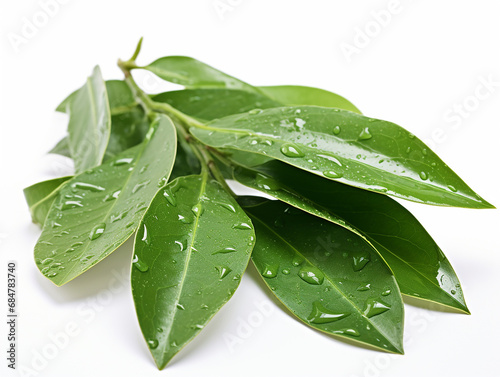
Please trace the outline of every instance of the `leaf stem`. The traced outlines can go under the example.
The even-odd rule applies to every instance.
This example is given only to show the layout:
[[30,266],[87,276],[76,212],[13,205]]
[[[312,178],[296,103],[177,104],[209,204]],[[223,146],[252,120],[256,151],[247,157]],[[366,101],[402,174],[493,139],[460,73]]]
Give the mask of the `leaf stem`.
[[[135,66],[135,62],[131,60],[125,62],[119,59],[118,64],[125,76],[125,81],[129,86],[135,96],[150,118],[154,118],[157,113],[162,113],[167,115],[172,118],[177,131],[188,143],[195,154],[202,164],[202,169],[204,173],[210,172],[213,177],[221,184],[226,191],[234,197],[237,195],[231,190],[222,174],[218,168],[212,156],[206,147],[190,135],[187,129],[192,126],[205,129],[205,125],[199,121],[181,112],[167,103],[161,103],[153,101],[137,84],[130,73],[130,67]],[[134,55],[138,54],[138,50],[140,50],[141,39]]]

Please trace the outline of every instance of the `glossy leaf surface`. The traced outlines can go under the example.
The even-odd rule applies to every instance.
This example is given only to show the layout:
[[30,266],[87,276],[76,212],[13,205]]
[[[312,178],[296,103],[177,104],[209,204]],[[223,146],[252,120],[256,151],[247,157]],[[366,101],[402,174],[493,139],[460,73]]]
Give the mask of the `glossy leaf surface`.
[[84,86],[77,91],[68,105],[69,120],[68,129],[68,143],[71,155],[75,163],[75,171],[78,173],[92,168],[101,164],[108,143],[111,126],[111,118],[105,82],[103,81],[99,67],[96,67]]
[[394,277],[379,255],[369,244],[346,229],[277,201],[269,202],[263,204],[243,206],[255,225],[257,240],[252,256],[252,260],[266,283],[277,297],[291,312],[308,325],[321,331],[371,345],[391,352],[402,353],[403,315],[403,303]]
[[190,57],[180,56],[169,56],[158,59],[145,67],[140,67],[148,70],[164,80],[190,88],[216,87],[232,89],[238,89],[250,91],[255,91],[256,89],[250,85],[244,82],[222,72],[202,62]]
[[228,193],[215,181],[203,174],[199,176],[190,176],[178,178],[169,184],[157,194],[146,213],[137,233],[132,271],[132,286],[135,305],[141,329],[158,367],[162,369],[178,351],[195,336],[230,298],[236,289],[249,260],[254,241],[254,230],[249,218]]
[[258,113],[249,113],[234,115],[208,123],[205,128],[191,128],[191,133],[205,144],[218,148],[226,148],[245,151],[263,155],[277,159],[323,177],[372,191],[391,195],[405,199],[428,204],[477,208],[491,208],[491,205],[477,195],[443,162],[416,137],[394,123],[365,117],[351,112],[337,109],[309,106],[266,109]]
[[277,161],[258,167],[258,172],[240,168],[236,170],[234,176],[237,181],[249,187],[254,188],[296,207],[333,222],[330,217],[335,214],[353,226],[374,245],[394,273],[400,289],[403,294],[435,302],[468,312],[460,283],[451,265],[437,244],[414,216],[396,201],[387,196],[377,194],[332,181],[326,180]]
[[35,249],[35,256],[38,267],[44,275],[57,285],[65,284],[103,259],[129,238],[136,230],[141,218],[155,194],[168,179],[174,162],[176,147],[176,133],[172,123],[166,116],[160,116],[149,132],[144,142],[137,146],[127,150],[115,158],[98,167],[80,174],[67,182],[59,191],[50,211]]
[[211,120],[250,111],[256,109],[265,109],[282,106],[282,104],[267,97],[261,94],[240,90],[218,89],[191,89],[193,90],[172,91],[159,94],[152,97],[153,101],[167,103],[184,113],[193,117],[205,120]]
[[25,198],[30,210],[32,221],[43,226],[46,217],[60,187],[67,181],[73,177],[71,176],[67,176],[65,177],[57,178],[37,183],[24,189]]
[[[128,86],[125,81],[119,80],[106,80],[105,84],[108,97],[109,105],[111,112],[123,112],[127,108],[131,108],[137,104],[133,95],[133,94]],[[68,96],[57,106],[56,111],[66,113],[69,111],[68,107],[73,100],[77,94],[79,90],[76,90]]]
[[346,110],[361,114],[360,110],[349,101],[340,95],[318,88],[304,86],[284,85],[282,86],[269,86],[259,87],[259,90],[270,98],[287,106],[293,106],[312,105],[317,106],[337,108]]

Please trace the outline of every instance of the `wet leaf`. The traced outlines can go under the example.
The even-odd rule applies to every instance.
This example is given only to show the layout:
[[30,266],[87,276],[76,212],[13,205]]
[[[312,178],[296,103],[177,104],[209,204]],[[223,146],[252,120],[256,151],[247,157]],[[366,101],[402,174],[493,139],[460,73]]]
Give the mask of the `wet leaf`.
[[215,181],[203,175],[177,178],[157,194],[145,215],[136,237],[132,273],[133,296],[141,329],[158,367],[162,369],[176,353],[198,334],[209,321],[230,298],[236,289],[249,260],[254,241],[254,230],[249,218],[230,195]]
[[159,94],[152,97],[153,101],[167,103],[179,110],[185,114],[204,120],[211,120],[225,117],[229,115],[237,114],[247,112],[256,109],[265,109],[282,106],[281,103],[270,99],[262,94],[240,90],[218,89],[187,89],[189,90],[172,91]]
[[30,210],[32,221],[43,226],[49,210],[55,198],[58,191],[72,176],[67,176],[65,177],[57,178],[37,183],[28,187],[23,190],[25,198]]
[[153,125],[144,142],[137,146],[123,152],[115,158],[100,166],[80,174],[68,181],[58,192],[50,211],[35,249],[35,256],[39,270],[56,285],[63,285],[96,264],[125,242],[136,230],[141,218],[159,188],[167,182],[173,165],[176,148],[176,137],[174,125],[167,117],[161,115]]
[[390,270],[374,249],[361,238],[342,227],[299,210],[277,201],[268,201],[261,204],[242,205],[253,221],[256,231],[257,240],[252,256],[252,261],[273,293],[290,311],[306,324],[318,330],[376,347],[390,352],[403,353],[403,305],[397,284]]
[[[256,171],[240,168],[236,170],[234,176],[237,181],[247,186],[261,191],[291,205],[328,220],[337,223],[339,218],[347,222],[365,237],[375,247],[394,273],[400,289],[403,294],[449,306],[468,313],[460,283],[450,263],[433,239],[415,217],[399,203],[387,196],[381,195],[318,177],[280,162],[275,161],[259,167]],[[265,182],[277,182],[271,184]]]
[[191,133],[202,142],[212,147],[233,149],[255,153],[274,158],[323,177],[368,190],[422,203],[438,205],[477,208],[491,208],[492,206],[474,192],[433,152],[422,142],[413,135],[394,123],[370,118],[344,110],[311,106],[266,109],[259,113],[248,113],[235,115],[210,122],[202,128],[191,128]]
[[150,71],[159,77],[167,81],[185,86],[187,88],[202,88],[206,87],[211,88],[216,87],[232,89],[238,89],[250,91],[255,91],[255,88],[244,82],[222,72],[204,63],[192,58],[183,56],[169,56],[158,59],[145,67],[139,67]]
[[270,98],[287,106],[295,106],[310,105],[326,107],[339,108],[361,114],[358,108],[345,98],[337,94],[318,88],[304,86],[285,85],[281,86],[269,86],[259,87],[259,90]]

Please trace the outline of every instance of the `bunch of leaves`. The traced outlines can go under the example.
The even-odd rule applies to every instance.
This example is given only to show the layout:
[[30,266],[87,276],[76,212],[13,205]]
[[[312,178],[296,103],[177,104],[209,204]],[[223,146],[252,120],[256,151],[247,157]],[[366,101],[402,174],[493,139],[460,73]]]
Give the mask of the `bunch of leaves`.
[[[390,352],[403,353],[403,295],[430,301],[468,313],[460,283],[448,259],[415,217],[390,196],[425,204],[474,208],[493,208],[465,184],[437,155],[412,134],[394,123],[364,116],[349,100],[325,90],[300,86],[255,87],[189,57],[165,56],[143,67],[136,64],[140,43],[130,61],[118,61],[126,79],[104,81],[97,66],[85,84],[63,101],[57,110],[69,114],[68,135],[51,151],[73,159],[75,175],[41,182],[24,190],[33,220],[44,227],[35,248],[35,261],[42,274],[60,287],[89,269],[135,234],[131,274],[132,291],[139,324],[157,366],[161,369],[188,343],[233,295],[251,259],[266,284],[285,307],[307,325],[334,336],[343,337]],[[182,89],[149,96],[137,86],[130,72],[145,69],[162,79],[186,87]],[[238,196],[228,187],[226,179],[231,179],[273,198]]]

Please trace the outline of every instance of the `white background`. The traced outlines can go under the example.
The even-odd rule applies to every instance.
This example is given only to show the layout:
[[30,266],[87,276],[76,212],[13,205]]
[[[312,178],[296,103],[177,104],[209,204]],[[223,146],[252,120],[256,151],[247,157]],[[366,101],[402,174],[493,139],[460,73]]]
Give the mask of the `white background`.
[[[406,304],[405,356],[394,356],[348,344],[308,329],[278,307],[275,300],[265,293],[254,269],[250,268],[233,299],[163,372],[157,371],[137,325],[127,276],[132,249],[129,242],[85,275],[58,289],[38,272],[31,253],[41,230],[31,223],[21,190],[27,185],[68,172],[68,163],[45,153],[64,135],[66,118],[52,112],[61,99],[84,82],[95,64],[99,64],[106,79],[122,77],[115,64],[117,58],[129,58],[140,35],[146,37],[139,63],[144,64],[164,55],[189,55],[197,58],[255,85],[298,84],[321,87],[347,96],[367,115],[397,122],[431,144],[444,160],[481,195],[498,207],[500,200],[498,170],[498,105],[500,89],[500,2],[493,0],[427,0],[401,1],[388,21],[381,21],[381,11],[388,9],[391,1],[365,1],[163,0],[121,1],[67,0],[49,15],[40,4],[49,0],[2,1],[0,8],[1,180],[0,211],[0,287],[6,287],[6,261],[18,261],[19,324],[18,365],[32,369],[37,376],[184,376],[315,376],[495,376],[497,371],[499,293],[498,282],[500,217],[498,210],[465,210],[407,204],[444,250],[462,282],[472,316],[427,310]],[[0,375],[10,375],[5,362],[6,328],[2,318],[0,333]],[[146,90],[161,91],[161,84],[145,75],[136,76]],[[449,120],[453,107],[465,104],[469,111],[453,121]],[[5,319],[5,288],[0,288],[0,314]],[[37,22],[37,30],[22,30],[25,23]],[[349,45],[359,49],[350,56],[342,51]],[[62,334],[68,326],[76,328],[66,340]],[[239,337],[240,343],[227,344],[228,336]],[[481,82],[494,80],[489,92]],[[368,31],[371,36],[363,41],[360,32]],[[40,360],[45,352],[52,360]]]

